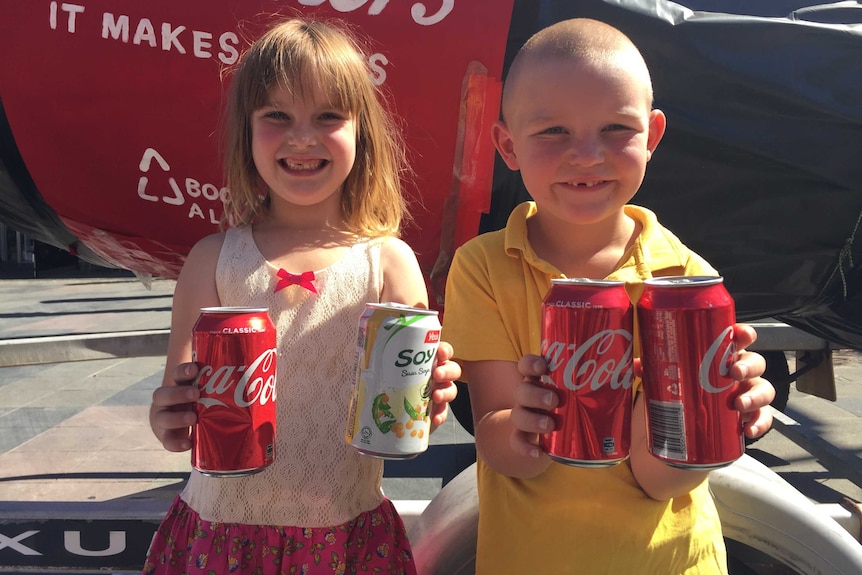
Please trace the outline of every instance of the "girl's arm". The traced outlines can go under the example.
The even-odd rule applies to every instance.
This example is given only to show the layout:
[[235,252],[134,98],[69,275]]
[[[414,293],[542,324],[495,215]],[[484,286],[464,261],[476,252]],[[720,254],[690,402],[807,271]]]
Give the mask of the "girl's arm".
[[[388,238],[383,244],[381,250],[381,262],[383,273],[383,288],[380,301],[399,303],[415,307],[428,308],[428,299],[426,285],[419,265],[413,250],[402,240],[395,238]],[[461,377],[461,370],[459,365],[451,360],[453,353],[452,347],[447,342],[441,342],[437,352],[437,365],[432,372],[433,386],[431,393],[432,407],[430,411],[431,431],[446,421],[449,403],[456,398],[457,389],[453,382]]]
[[427,290],[421,270],[414,252],[404,241],[396,238],[388,238],[381,246],[381,264],[383,272],[383,287],[380,301],[399,303],[415,307],[428,308]]
[[172,306],[171,328],[162,386],[154,391],[149,418],[152,431],[168,451],[184,451],[192,448],[189,436],[190,428],[196,421],[196,415],[189,405],[198,399],[199,393],[195,387],[187,385],[197,372],[191,363],[192,355],[192,330],[200,312],[200,307],[220,306],[215,283],[215,269],[223,239],[223,234],[216,234],[202,239],[192,248],[182,268],[175,287]]

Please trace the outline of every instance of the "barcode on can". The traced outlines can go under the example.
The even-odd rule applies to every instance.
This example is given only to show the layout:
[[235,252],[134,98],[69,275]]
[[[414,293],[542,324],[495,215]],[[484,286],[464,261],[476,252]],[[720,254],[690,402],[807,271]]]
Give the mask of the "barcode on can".
[[683,461],[687,460],[687,451],[685,437],[685,425],[683,404],[678,402],[670,402],[650,400],[649,405],[649,421],[652,453],[663,458]]

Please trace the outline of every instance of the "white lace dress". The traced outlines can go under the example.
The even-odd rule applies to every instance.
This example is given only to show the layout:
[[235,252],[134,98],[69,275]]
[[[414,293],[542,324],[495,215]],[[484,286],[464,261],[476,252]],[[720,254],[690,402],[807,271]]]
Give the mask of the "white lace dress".
[[[341,260],[323,270],[314,270],[316,294],[298,284],[274,292],[278,270],[263,258],[254,241],[250,226],[228,230],[217,266],[216,281],[222,306],[266,306],[278,333],[277,429],[275,462],[259,474],[237,478],[213,478],[194,471],[180,497],[205,520],[212,522],[311,527],[338,525],[382,503],[382,461],[358,454],[344,439],[349,398],[354,378],[354,351],[358,321],[367,302],[379,302],[382,286],[379,240],[356,243]],[[287,270],[298,274],[306,270]]]

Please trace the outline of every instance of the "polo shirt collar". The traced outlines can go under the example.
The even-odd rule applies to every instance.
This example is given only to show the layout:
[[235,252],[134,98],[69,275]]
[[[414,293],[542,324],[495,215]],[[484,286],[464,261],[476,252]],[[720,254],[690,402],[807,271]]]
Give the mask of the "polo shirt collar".
[[[621,273],[625,275],[632,274],[642,279],[666,275],[686,265],[685,250],[680,242],[659,224],[654,213],[646,208],[627,204],[624,209],[629,216],[642,224],[642,230],[623,262],[611,275],[615,276]],[[527,219],[533,216],[537,210],[535,202],[527,201],[515,207],[508,219],[505,231],[504,247],[506,254],[511,257],[522,258],[531,266],[553,277],[563,277],[562,273],[553,265],[537,256],[528,240],[527,231]]]
[[528,201],[517,205],[509,216],[505,230],[504,248],[507,255],[517,258],[521,258],[533,267],[555,278],[564,276],[556,267],[539,257],[534,251],[528,240],[527,223],[528,218],[532,217],[537,211],[535,201]]

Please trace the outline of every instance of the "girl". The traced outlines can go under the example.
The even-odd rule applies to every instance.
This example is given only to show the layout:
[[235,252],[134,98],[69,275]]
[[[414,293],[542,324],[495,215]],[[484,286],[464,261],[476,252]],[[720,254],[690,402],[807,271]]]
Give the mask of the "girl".
[[[203,238],[191,251],[177,281],[164,383],[153,395],[150,418],[152,430],[170,452],[190,449],[189,426],[195,424],[195,412],[182,408],[199,397],[194,386],[185,385],[197,372],[191,360],[191,330],[202,306],[267,306],[278,331],[278,430],[275,462],[259,474],[231,479],[207,477],[194,471],[155,535],[143,570],[145,574],[190,573],[351,573],[355,572],[416,573],[402,522],[381,490],[382,461],[360,455],[342,438],[352,383],[357,322],[366,302],[390,301],[427,307],[427,293],[415,254],[397,235],[405,207],[399,183],[405,165],[401,141],[370,80],[365,57],[349,34],[333,24],[292,19],[273,28],[251,46],[238,63],[228,95],[226,170],[230,196],[224,207],[228,231]],[[441,344],[434,379],[432,428],[445,421],[447,404],[456,396],[453,381],[461,374],[448,344]],[[290,274],[303,276],[300,282],[281,281]]]

